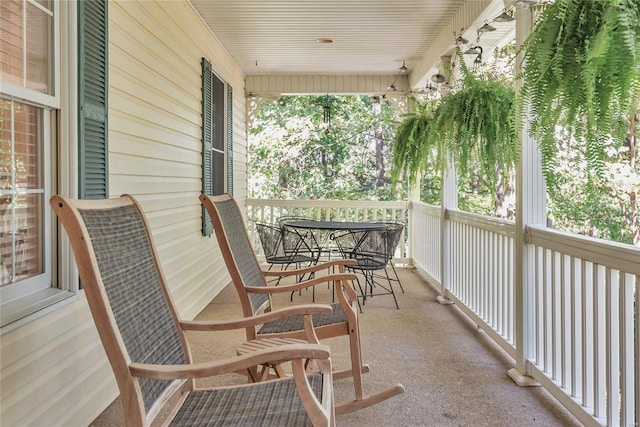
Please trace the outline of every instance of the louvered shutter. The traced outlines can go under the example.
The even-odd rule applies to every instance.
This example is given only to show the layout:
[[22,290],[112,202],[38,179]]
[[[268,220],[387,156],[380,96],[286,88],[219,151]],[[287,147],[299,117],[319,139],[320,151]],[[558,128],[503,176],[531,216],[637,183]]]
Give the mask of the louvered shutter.
[[[202,157],[202,193],[208,195],[213,195],[212,156],[213,122],[213,74],[211,68],[211,64],[204,58],[202,58]],[[208,236],[212,234],[213,230],[212,222],[203,206],[202,211],[202,231],[203,235]]]
[[78,2],[78,30],[79,79],[79,197],[85,199],[102,199],[108,197],[108,143],[107,139],[108,129],[107,111],[108,107],[108,36],[107,32],[108,18],[108,0],[86,0]]
[[226,152],[227,174],[227,192],[233,195],[233,90],[231,86],[227,84],[227,145]]

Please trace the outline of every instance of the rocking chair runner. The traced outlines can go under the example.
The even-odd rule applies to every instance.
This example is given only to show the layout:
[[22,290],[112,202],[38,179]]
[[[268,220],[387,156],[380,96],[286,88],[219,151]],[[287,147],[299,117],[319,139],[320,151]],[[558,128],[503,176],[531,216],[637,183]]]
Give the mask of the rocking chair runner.
[[[185,330],[209,331],[245,328],[284,316],[304,314],[307,330],[312,334],[310,314],[330,312],[330,307],[309,305],[301,309],[286,310],[234,321],[180,321],[158,260],[148,224],[138,203],[130,196],[105,200],[72,200],[55,195],[50,202],[69,236],[89,306],[101,339],[117,380],[127,426],[147,426],[166,413],[165,405],[178,401],[163,425],[194,426],[267,426],[334,426],[332,375],[328,347],[318,344],[296,343],[277,346],[224,360],[194,363],[184,335]],[[195,389],[194,379],[245,370],[273,360],[291,360],[293,377],[239,386]],[[321,375],[307,376],[304,363],[311,359],[317,361]]]
[[[355,264],[355,261],[342,259],[314,265],[306,268],[280,271],[268,271],[262,270],[249,240],[241,211],[232,196],[226,194],[218,196],[201,195],[200,199],[212,220],[221,251],[240,299],[244,315],[251,316],[272,310],[271,294],[292,292],[333,281],[339,302],[332,304],[333,312],[329,315],[313,316],[314,330],[320,340],[344,335],[349,337],[351,357],[351,369],[335,372],[332,378],[337,379],[353,376],[355,392],[355,400],[336,405],[336,414],[343,414],[367,407],[404,392],[404,387],[400,384],[394,384],[376,393],[363,396],[362,373],[368,372],[369,366],[362,364],[357,297],[349,282],[355,280],[355,274],[345,274],[345,266]],[[247,330],[247,339],[252,340],[261,337],[303,338],[302,319],[288,318],[266,323],[260,329]],[[267,277],[294,277],[332,268],[337,266],[339,273],[296,283],[292,285],[267,286]]]

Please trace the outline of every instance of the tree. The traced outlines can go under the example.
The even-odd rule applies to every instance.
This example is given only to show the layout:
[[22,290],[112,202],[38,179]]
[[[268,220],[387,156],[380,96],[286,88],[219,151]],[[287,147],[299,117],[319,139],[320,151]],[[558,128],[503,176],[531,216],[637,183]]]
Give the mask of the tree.
[[406,193],[397,193],[385,171],[384,165],[392,162],[389,147],[394,130],[391,122],[396,119],[396,102],[380,102],[367,96],[284,96],[278,100],[261,99],[250,114],[249,139],[249,197],[293,199],[315,199],[389,200],[403,197]]

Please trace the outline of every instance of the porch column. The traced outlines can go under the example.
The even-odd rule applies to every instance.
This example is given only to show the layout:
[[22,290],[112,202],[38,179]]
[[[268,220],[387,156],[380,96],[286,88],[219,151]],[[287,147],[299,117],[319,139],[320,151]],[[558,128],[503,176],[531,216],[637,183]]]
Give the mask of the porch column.
[[453,302],[447,298],[447,291],[450,286],[449,280],[450,278],[450,254],[451,236],[450,224],[448,220],[448,209],[458,209],[458,194],[457,173],[453,159],[449,159],[443,172],[441,205],[440,248],[440,294],[436,299],[442,304],[453,304]]
[[[515,249],[515,278],[514,325],[516,356],[515,355],[516,367],[508,371],[509,376],[520,386],[540,385],[528,374],[527,359],[533,356],[535,341],[533,298],[535,290],[535,273],[534,248],[527,244],[526,229],[529,224],[546,224],[546,191],[541,165],[541,157],[537,142],[529,136],[529,123],[526,119],[520,135],[520,160],[517,168],[516,181],[516,226]],[[533,23],[533,15],[530,9],[516,9],[516,38],[517,50],[528,37]],[[522,71],[522,56],[516,59],[516,75]]]

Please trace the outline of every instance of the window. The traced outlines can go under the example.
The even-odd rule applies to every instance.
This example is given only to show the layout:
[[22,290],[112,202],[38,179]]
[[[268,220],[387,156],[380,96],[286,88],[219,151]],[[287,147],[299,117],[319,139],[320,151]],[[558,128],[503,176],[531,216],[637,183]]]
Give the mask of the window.
[[38,295],[51,288],[50,215],[47,202],[50,195],[50,151],[56,130],[55,114],[59,108],[57,61],[59,53],[55,46],[59,24],[56,4],[52,0],[0,2],[0,81],[2,88],[0,99],[0,294],[2,301],[2,325],[22,316],[24,303],[20,303],[22,297]]
[[[51,249],[57,247],[55,222],[48,204],[52,191],[60,191],[73,197],[80,195],[106,197],[107,162],[100,162],[106,155],[106,46],[107,0],[68,2],[49,0],[17,0],[0,2],[0,192],[0,312],[2,333],[32,318],[52,310],[73,294],[78,282],[68,245],[58,254]],[[60,286],[53,273],[53,265],[58,265],[61,272]],[[87,174],[87,170],[99,170],[96,175]],[[79,61],[72,61],[77,52]],[[57,182],[58,187],[52,190],[52,185]],[[78,108],[74,108],[76,96]],[[59,156],[61,164],[55,163]]]
[[[232,109],[233,95],[232,87],[219,78],[213,71],[210,63],[203,57],[202,62],[202,106],[203,174],[203,194],[218,195],[227,192],[233,194],[233,113]],[[203,209],[202,215],[203,221],[203,235],[211,235],[212,231],[211,220]]]

